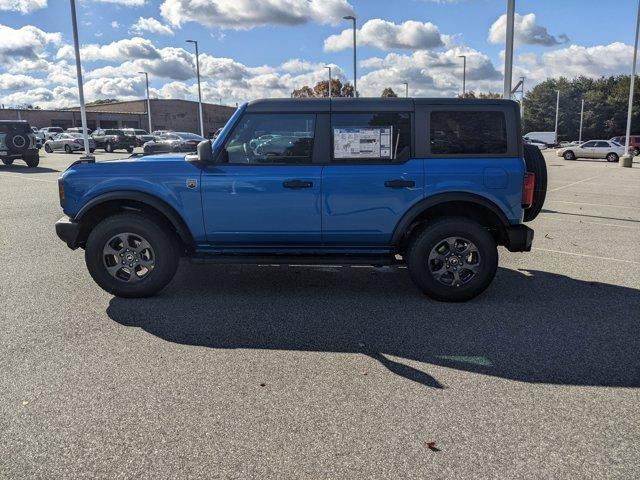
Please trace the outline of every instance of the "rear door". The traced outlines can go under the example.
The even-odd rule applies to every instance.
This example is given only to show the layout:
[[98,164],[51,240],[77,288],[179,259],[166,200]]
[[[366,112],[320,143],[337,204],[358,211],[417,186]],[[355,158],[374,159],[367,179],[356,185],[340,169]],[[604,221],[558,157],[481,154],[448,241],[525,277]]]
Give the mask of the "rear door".
[[394,229],[404,213],[424,197],[424,184],[423,161],[414,158],[412,152],[412,102],[407,101],[387,110],[382,110],[374,104],[365,111],[357,111],[358,105],[351,102],[336,102],[332,103],[329,162],[324,168],[322,176],[322,204],[323,242],[330,246],[389,246]]
[[321,244],[321,218],[320,211],[321,175],[322,165],[313,162],[327,140],[316,138],[319,113],[302,111],[288,113],[246,112],[230,134],[221,152],[223,162],[206,166],[201,177],[204,218],[204,224],[208,241],[216,246],[250,247],[275,246],[290,247],[300,245]]

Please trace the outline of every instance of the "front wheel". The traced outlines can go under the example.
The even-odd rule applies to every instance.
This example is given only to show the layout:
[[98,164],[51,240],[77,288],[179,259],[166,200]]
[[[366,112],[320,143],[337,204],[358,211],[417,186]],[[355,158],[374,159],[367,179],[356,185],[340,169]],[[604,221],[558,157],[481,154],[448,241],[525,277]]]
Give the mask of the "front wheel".
[[475,221],[460,217],[437,220],[416,233],[409,246],[406,255],[406,262],[412,279],[423,292],[435,300],[453,302],[465,301],[473,298],[483,292],[493,280],[497,271],[498,257],[496,242],[490,233]]
[[164,288],[172,279],[177,269],[180,255],[177,241],[174,235],[159,222],[155,222],[147,216],[135,213],[124,213],[108,217],[97,225],[90,233],[86,243],[85,258],[87,267],[94,281],[107,292],[120,297],[147,297],[155,294]]
[[125,150],[130,154],[134,151],[134,148],[130,147]]
[[49,153],[53,153],[53,151],[50,145],[49,144],[45,144],[44,146],[45,152]]
[[104,148],[105,152],[110,153],[114,152],[113,151],[113,145],[111,143],[107,143]]
[[572,151],[568,151],[563,154],[563,158],[569,161],[577,159]]
[[14,160],[12,159],[2,159],[2,163],[7,166],[11,166],[13,164]]

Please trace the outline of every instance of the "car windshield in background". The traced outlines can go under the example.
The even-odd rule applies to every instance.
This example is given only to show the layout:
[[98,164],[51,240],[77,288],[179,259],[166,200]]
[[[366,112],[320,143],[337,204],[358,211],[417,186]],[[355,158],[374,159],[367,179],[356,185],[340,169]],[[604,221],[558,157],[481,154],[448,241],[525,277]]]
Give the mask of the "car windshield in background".
[[148,135],[148,133],[144,130],[138,129],[136,129],[132,131],[136,135]]
[[184,140],[204,140],[204,138],[199,135],[190,133],[182,132],[180,132],[175,135]]

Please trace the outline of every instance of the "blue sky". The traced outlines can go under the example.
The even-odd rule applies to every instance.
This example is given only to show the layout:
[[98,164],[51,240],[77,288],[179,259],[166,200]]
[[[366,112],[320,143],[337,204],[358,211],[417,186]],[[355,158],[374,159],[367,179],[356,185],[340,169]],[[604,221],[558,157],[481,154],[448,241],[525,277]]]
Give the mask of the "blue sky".
[[[413,96],[453,96],[460,90],[460,53],[468,56],[468,89],[479,91],[501,91],[504,38],[499,19],[505,12],[506,0],[212,0],[203,7],[195,0],[77,0],[87,98],[135,98],[144,94],[143,82],[137,71],[150,71],[154,97],[193,98],[195,93],[192,48],[187,39],[199,40],[206,100],[230,103],[262,96],[285,96],[298,87],[324,78],[323,65],[333,64],[337,78],[352,80],[351,52],[348,34],[349,22],[340,19],[343,14],[356,13],[359,26],[359,90],[366,95],[377,95],[386,85],[400,91],[405,80],[410,83]],[[637,2],[630,0],[619,0],[614,3],[589,0],[517,0],[517,45],[514,77],[525,76],[530,87],[550,76],[604,75],[629,73]],[[0,102],[7,105],[29,103],[46,107],[72,105],[76,100],[69,4],[66,0],[0,0]]]

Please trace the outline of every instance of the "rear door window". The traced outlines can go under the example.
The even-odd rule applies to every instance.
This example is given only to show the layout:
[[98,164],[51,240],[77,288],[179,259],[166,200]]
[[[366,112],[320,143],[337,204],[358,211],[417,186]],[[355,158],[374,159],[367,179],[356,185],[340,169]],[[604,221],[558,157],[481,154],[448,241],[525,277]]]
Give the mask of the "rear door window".
[[499,155],[507,153],[507,133],[505,113],[501,111],[432,111],[430,115],[430,148],[432,154],[443,155]]
[[411,114],[407,112],[377,112],[373,113],[335,113],[331,114],[332,150],[332,163],[387,163],[404,162],[410,159],[412,154]]

